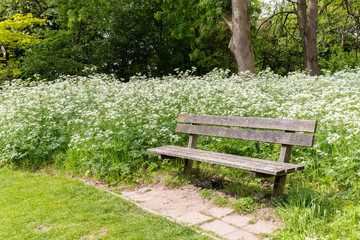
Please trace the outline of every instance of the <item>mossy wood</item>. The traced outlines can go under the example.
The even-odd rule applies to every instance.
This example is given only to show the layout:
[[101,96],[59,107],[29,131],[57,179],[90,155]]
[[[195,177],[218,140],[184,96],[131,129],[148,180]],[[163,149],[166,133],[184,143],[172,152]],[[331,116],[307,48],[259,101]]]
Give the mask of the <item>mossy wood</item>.
[[170,145],[168,146],[160,147],[153,149],[149,149],[150,152],[156,153],[162,156],[169,156],[178,158],[189,159],[221,165],[249,170],[253,172],[259,172],[273,176],[278,176],[293,172],[304,169],[304,166],[295,164],[277,162],[259,159],[227,154],[208,151],[196,149],[190,149],[186,147],[174,146]]
[[238,139],[255,141],[273,143],[311,147],[313,144],[314,135],[297,134],[278,132],[263,131],[255,130],[241,129],[227,128],[207,126],[178,124],[175,132],[202,135]]
[[204,115],[197,115],[183,114],[179,114],[178,119],[178,123],[184,123],[201,124],[222,126],[237,127],[250,128],[267,129],[288,131],[303,132],[307,132],[314,133],[316,130],[316,120],[305,120],[283,119],[257,118],[253,117],[240,117],[226,116]]
[[[158,154],[162,158],[181,158],[185,159],[185,173],[191,170],[193,161],[199,161],[243,169],[251,171],[251,176],[256,177],[270,177],[275,176],[274,187],[271,198],[274,200],[283,189],[286,179],[286,174],[304,169],[305,166],[289,163],[291,155],[292,146],[300,146],[313,147],[314,135],[306,134],[302,134],[305,132],[315,133],[316,129],[316,120],[275,119],[236,117],[224,116],[194,115],[180,114],[178,118],[178,122],[187,124],[177,124],[176,132],[191,134],[190,135],[188,147],[170,146],[166,146],[150,149],[147,151]],[[196,149],[197,135],[203,135],[264,142],[277,143],[282,144],[278,162],[215,152],[207,151]],[[258,129],[275,130],[281,130],[285,132],[266,131]],[[254,128],[257,130],[241,129],[238,127],[249,128]],[[216,126],[228,126],[226,128]],[[214,125],[212,126],[203,126],[205,125]]]

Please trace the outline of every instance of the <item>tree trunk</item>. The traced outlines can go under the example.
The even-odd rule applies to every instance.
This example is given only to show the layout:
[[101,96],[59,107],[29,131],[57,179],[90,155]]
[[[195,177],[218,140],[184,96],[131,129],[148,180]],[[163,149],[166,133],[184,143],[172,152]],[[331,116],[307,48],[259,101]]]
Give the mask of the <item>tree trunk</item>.
[[342,38],[341,44],[342,46],[342,52],[345,52],[346,36],[346,30],[348,19],[349,18],[346,18],[345,23],[342,28],[342,36],[341,34]]
[[309,71],[310,75],[314,76],[319,74],[318,67],[317,41],[317,18],[318,4],[318,0],[308,0],[308,4],[306,4],[306,0],[297,0],[297,4],[298,6],[297,11],[298,23],[301,37],[302,41],[302,47],[303,51],[304,65],[305,70]]
[[227,23],[232,32],[232,37],[229,44],[229,47],[233,53],[237,62],[238,72],[251,71],[249,72],[255,73],[255,65],[253,52],[253,48],[250,37],[250,29],[251,21],[250,16],[248,13],[248,8],[250,5],[250,0],[232,0],[232,14],[228,14],[223,16],[223,20]]

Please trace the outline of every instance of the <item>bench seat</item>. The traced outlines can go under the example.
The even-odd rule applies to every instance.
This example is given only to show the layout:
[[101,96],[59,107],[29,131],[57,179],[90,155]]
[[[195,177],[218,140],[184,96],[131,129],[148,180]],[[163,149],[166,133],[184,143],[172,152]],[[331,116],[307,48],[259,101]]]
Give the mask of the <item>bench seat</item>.
[[170,157],[175,158],[179,158],[205,162],[237,168],[248,170],[252,172],[261,173],[273,176],[278,176],[285,175],[289,173],[304,169],[304,166],[295,164],[277,162],[247,157],[235,155],[214,152],[185,147],[169,145],[166,146],[149,149],[146,151],[158,154],[162,158]]

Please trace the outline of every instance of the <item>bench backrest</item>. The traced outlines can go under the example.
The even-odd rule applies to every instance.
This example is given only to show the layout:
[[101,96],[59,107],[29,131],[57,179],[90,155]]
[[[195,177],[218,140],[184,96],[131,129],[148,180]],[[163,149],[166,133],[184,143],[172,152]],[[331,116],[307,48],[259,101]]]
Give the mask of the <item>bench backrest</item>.
[[[178,117],[178,123],[189,123],[187,124],[178,124],[175,132],[186,133],[193,135],[203,135],[256,141],[263,142],[276,143],[286,145],[293,145],[311,147],[313,146],[314,139],[314,135],[297,133],[295,132],[302,132],[315,133],[317,124],[316,120],[304,120],[282,119],[270,119],[264,118],[242,117],[222,116],[200,115],[180,114]],[[280,132],[259,130],[257,129],[275,130],[286,131],[284,132]],[[255,131],[247,128],[256,128]],[[216,127],[218,126],[228,126],[226,127]],[[214,125],[212,126],[203,126],[205,125]],[[235,128],[227,128],[229,127],[237,127]]]

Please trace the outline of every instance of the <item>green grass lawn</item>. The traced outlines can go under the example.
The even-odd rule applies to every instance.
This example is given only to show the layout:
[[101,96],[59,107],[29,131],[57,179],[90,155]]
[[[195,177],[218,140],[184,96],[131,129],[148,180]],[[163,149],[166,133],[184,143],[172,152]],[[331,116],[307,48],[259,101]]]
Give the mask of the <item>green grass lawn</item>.
[[120,198],[111,195],[92,186],[86,185],[79,180],[70,179],[63,176],[53,176],[37,173],[15,171],[6,169],[0,169],[0,239],[208,239],[200,235],[190,228],[182,226],[155,215],[147,213],[130,203]]

